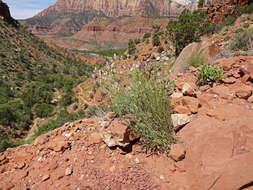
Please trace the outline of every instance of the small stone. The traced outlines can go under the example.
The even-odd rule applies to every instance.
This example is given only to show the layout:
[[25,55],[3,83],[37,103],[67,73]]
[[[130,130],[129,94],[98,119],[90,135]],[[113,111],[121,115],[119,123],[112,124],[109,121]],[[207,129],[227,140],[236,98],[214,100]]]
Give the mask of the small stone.
[[166,178],[162,175],[160,175],[160,179],[163,180]]
[[65,173],[66,176],[68,176],[72,174],[73,170],[73,169],[69,167],[70,168],[66,168]]
[[183,105],[189,108],[189,110],[193,113],[197,113],[198,111],[198,109],[200,104],[198,99],[193,97],[188,96],[184,96],[182,100]]
[[226,84],[232,84],[236,82],[236,79],[233,77],[227,77],[229,78],[222,79],[222,83],[223,82]]
[[117,167],[113,166],[112,167],[111,166],[109,170],[111,171],[109,172],[114,172],[116,168]]
[[250,103],[253,103],[253,95],[251,95],[248,99],[249,104]]
[[137,157],[135,160],[136,165],[137,164],[141,163],[140,162],[140,161]]
[[182,91],[183,95],[190,96],[195,96],[195,94],[194,90],[190,84],[189,83],[185,83],[182,88]]
[[171,117],[172,123],[174,127],[174,129],[176,132],[182,127],[191,121],[190,120],[190,119],[188,115],[186,114],[172,114]]
[[183,94],[179,92],[174,92],[171,96],[171,98],[179,98],[183,97]]
[[249,90],[245,90],[241,89],[243,90],[239,90],[236,92],[236,96],[243,99],[247,99],[251,96],[252,92]]
[[42,178],[42,182],[43,182],[49,179],[50,177],[50,175],[48,174],[44,175]]
[[183,160],[185,157],[186,151],[183,145],[181,144],[173,144],[172,146],[171,144],[170,157],[177,162]]
[[190,109],[185,106],[179,105],[174,108],[174,112],[181,114],[185,114],[190,115],[191,113],[191,111],[189,110]]

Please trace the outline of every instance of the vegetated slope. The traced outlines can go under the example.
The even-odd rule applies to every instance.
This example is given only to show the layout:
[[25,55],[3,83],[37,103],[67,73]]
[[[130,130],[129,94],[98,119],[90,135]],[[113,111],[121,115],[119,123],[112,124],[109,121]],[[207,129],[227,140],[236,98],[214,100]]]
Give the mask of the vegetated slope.
[[[85,79],[92,68],[92,66],[88,65],[81,61],[75,60],[68,56],[66,52],[50,48],[43,42],[32,34],[19,25],[6,22],[4,18],[0,18],[0,104],[0,122],[1,128],[0,149],[3,150],[10,145],[9,136],[16,138],[23,136],[34,118],[39,117],[47,117],[55,114],[56,110],[55,108],[60,106],[63,107],[72,102],[72,89],[78,82],[78,80]],[[56,93],[58,96],[54,97]]]

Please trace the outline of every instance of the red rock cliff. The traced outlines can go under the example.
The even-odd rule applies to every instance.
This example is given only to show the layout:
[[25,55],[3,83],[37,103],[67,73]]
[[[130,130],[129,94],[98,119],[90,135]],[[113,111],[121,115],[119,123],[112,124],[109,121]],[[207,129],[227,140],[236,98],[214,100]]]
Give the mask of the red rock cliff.
[[[130,16],[143,15],[151,15],[166,16],[170,14],[178,14],[178,10],[172,7],[168,4],[175,1],[165,0],[58,0],[54,6],[52,6],[38,14],[37,16],[42,16],[50,13],[51,12],[83,12],[93,10],[99,11],[110,17],[116,17],[126,15]],[[186,1],[177,1],[178,4],[181,4],[181,7],[190,2]]]

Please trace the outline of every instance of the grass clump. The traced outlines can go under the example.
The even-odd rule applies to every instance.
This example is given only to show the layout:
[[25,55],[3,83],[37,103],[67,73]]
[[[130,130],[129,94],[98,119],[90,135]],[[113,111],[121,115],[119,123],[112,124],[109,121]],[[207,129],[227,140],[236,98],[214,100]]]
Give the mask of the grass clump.
[[197,67],[206,63],[205,57],[204,57],[203,53],[199,52],[200,53],[193,53],[190,57],[187,62],[187,65],[195,67]]
[[158,53],[161,53],[165,50],[164,49],[161,45],[158,49]]
[[129,74],[131,81],[129,87],[122,88],[116,87],[110,89],[111,97],[112,101],[111,108],[118,116],[125,118],[130,118],[131,122],[129,122],[131,128],[139,135],[144,139],[144,143],[147,150],[158,151],[156,150],[168,152],[171,144],[175,142],[175,138],[173,134],[173,130],[170,119],[170,115],[171,113],[169,97],[166,88],[164,84],[158,82],[154,77],[150,78],[146,74],[139,71],[134,71]]
[[237,49],[245,51],[252,50],[253,48],[253,28],[249,28],[244,30],[241,32],[237,32],[239,33],[235,34],[233,38],[230,46],[231,50],[239,50]]
[[143,37],[143,39],[146,39],[151,37],[151,33],[145,33]]
[[220,81],[222,79],[223,73],[222,69],[218,66],[214,66],[206,64],[203,64],[199,66],[198,83],[201,85],[210,84],[208,83],[216,82]]

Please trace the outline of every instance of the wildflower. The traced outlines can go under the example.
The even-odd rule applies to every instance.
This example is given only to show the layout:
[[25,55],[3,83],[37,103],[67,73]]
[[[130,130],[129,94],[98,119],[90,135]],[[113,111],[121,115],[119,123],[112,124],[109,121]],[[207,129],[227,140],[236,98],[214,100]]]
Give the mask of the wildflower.
[[113,69],[113,73],[116,73],[116,69]]
[[136,65],[136,68],[139,68],[141,64],[139,61],[138,61]]
[[108,77],[105,77],[104,80],[107,81],[108,79]]
[[96,77],[96,73],[93,73],[92,76],[92,78],[95,78]]
[[117,58],[117,57],[115,53],[114,52],[113,59],[116,60]]
[[105,73],[104,71],[104,75],[108,75],[108,74],[107,70]]
[[113,86],[114,84],[114,86],[118,86],[118,82],[114,82]]
[[111,68],[114,67],[114,63],[112,61]]
[[124,63],[122,66],[123,69],[126,69],[126,65]]

